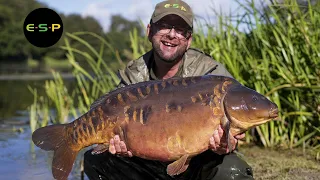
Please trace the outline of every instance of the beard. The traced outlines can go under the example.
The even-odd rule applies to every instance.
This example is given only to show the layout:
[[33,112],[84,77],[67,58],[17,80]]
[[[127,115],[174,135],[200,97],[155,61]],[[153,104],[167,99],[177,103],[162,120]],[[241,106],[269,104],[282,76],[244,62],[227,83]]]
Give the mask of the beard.
[[[161,40],[157,40],[154,36],[152,39],[152,46],[154,50],[156,56],[157,56],[163,61],[167,63],[172,63],[176,62],[181,59],[184,55],[187,49],[188,44],[186,43],[180,43],[176,46],[177,50],[169,55],[161,50],[160,45],[162,44]],[[165,40],[164,38],[163,40]]]

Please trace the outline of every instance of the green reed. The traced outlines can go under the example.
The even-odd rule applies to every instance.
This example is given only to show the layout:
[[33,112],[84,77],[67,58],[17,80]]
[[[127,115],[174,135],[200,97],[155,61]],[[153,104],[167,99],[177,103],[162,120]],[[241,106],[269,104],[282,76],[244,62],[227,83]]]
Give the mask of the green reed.
[[[320,75],[319,71],[320,65],[320,46],[319,42],[320,36],[320,13],[310,6],[308,11],[303,13],[300,7],[293,1],[287,1],[281,8],[286,9],[287,13],[286,19],[280,17],[276,10],[280,5],[270,6],[270,11],[268,19],[259,16],[258,10],[254,8],[253,2],[238,4],[248,11],[236,20],[220,16],[218,28],[215,29],[210,25],[208,36],[201,32],[194,39],[194,46],[204,50],[216,59],[224,64],[237,80],[246,85],[265,95],[277,104],[280,108],[281,122],[277,121],[260,126],[256,128],[257,137],[257,141],[267,147],[282,146],[292,148],[303,144],[316,145],[319,141],[319,131],[320,123],[319,112],[316,107],[320,104]],[[238,30],[236,22],[240,22],[245,16],[247,20],[246,23],[248,29],[251,33],[247,34]],[[255,139],[255,136],[250,136],[248,132],[247,142]],[[271,16],[274,20],[273,25],[267,21]],[[292,13],[295,17],[290,17]]]
[[[43,87],[46,93],[46,97],[38,97],[37,93],[37,89],[29,89],[34,95],[34,102],[30,107],[30,124],[32,131],[38,127],[46,126],[50,123],[65,123],[72,119],[77,118],[82,114],[86,112],[90,109],[90,105],[103,94],[108,92],[116,87],[119,82],[119,80],[116,74],[103,59],[105,49],[111,50],[113,53],[117,53],[108,42],[105,41],[102,37],[90,32],[78,32],[74,33],[66,33],[67,36],[64,40],[66,44],[60,48],[66,50],[66,55],[68,59],[68,62],[73,68],[72,72],[74,76],[76,83],[70,87],[67,86],[65,81],[58,72],[52,72],[53,76],[53,80],[47,80]],[[82,36],[90,36],[93,38],[98,38],[102,42],[99,50],[94,49],[90,44],[83,40]],[[87,51],[81,51],[71,46],[69,41],[77,41],[87,48]],[[76,55],[84,56],[86,68],[82,67],[76,59]],[[43,116],[38,116],[42,112],[46,112],[47,117],[54,117],[49,120]],[[120,58],[117,60],[119,64],[124,64]],[[49,112],[49,108],[53,110]]]
[[34,100],[33,102],[29,107],[30,116],[29,114],[30,119],[29,123],[31,131],[32,132],[34,132],[37,128],[45,126],[49,123],[49,119],[50,119],[48,103],[44,97],[43,96],[39,96],[38,93],[37,89],[32,89],[29,85],[28,87],[29,91],[33,94],[34,98]]
[[[223,63],[233,76],[241,83],[263,94],[279,106],[281,121],[273,121],[255,128],[253,132],[247,132],[246,142],[252,142],[268,147],[276,147],[293,148],[299,146],[307,147],[308,146],[319,149],[320,135],[320,42],[320,13],[310,5],[308,10],[303,12],[295,1],[289,1],[284,5],[272,5],[266,16],[261,17],[258,11],[251,2],[238,4],[246,10],[245,14],[236,18],[217,14],[219,18],[219,24],[203,26],[193,35],[193,46],[206,52],[219,62]],[[111,68],[104,58],[104,52],[106,48],[112,52],[119,67],[124,67],[125,63],[119,58],[119,51],[113,48],[111,44],[98,35],[88,32],[78,32],[73,34],[68,33],[63,48],[66,52],[69,62],[73,68],[73,73],[77,84],[71,88],[67,89],[58,73],[55,73],[55,80],[46,82],[45,88],[48,96],[36,99],[30,110],[33,121],[31,125],[34,130],[35,122],[44,122],[38,126],[43,126],[51,122],[35,115],[41,112],[57,119],[51,123],[64,123],[71,114],[73,119],[78,117],[89,109],[91,104],[100,96],[114,89],[119,81],[116,75],[116,70]],[[135,59],[151,48],[146,36],[140,37],[134,29],[130,34],[131,48],[123,51],[129,59]],[[81,37],[87,35],[97,38],[101,41],[100,49],[95,49]],[[81,51],[71,46],[70,41],[77,41],[86,47],[88,51]],[[85,68],[77,62],[76,55],[81,55],[84,59],[89,68]],[[240,23],[245,24],[249,33],[245,33],[239,29]],[[56,114],[50,114],[48,110],[49,106],[54,108]],[[279,13],[279,9],[285,9],[285,18]],[[271,24],[270,19],[274,19]],[[203,28],[207,28],[206,33]]]

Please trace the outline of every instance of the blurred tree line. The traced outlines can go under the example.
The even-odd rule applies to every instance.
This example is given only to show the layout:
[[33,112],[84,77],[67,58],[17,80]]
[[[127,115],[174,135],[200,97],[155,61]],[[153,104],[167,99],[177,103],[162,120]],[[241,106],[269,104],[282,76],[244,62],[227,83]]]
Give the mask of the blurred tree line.
[[[109,32],[104,32],[103,29],[96,19],[89,17],[82,17],[78,14],[65,15],[56,11],[60,16],[64,24],[64,33],[59,42],[54,46],[47,48],[37,48],[30,44],[24,36],[23,27],[24,20],[31,11],[37,8],[44,7],[48,7],[47,5],[33,0],[12,0],[8,1],[4,0],[0,0],[0,63],[2,62],[15,63],[24,62],[28,59],[33,59],[41,63],[45,57],[48,57],[59,60],[65,60],[65,50],[58,48],[65,44],[64,39],[66,32],[89,31],[101,36],[106,40],[111,43],[115,49],[120,51],[119,54],[122,60],[128,59],[122,51],[126,49],[130,48],[130,43],[129,32],[136,28],[139,35],[143,35],[143,30],[138,21],[130,21],[119,15],[112,16],[111,21],[111,26]],[[90,36],[85,37],[81,37],[98,50],[100,46],[101,41]],[[104,61],[116,61],[113,53],[105,46],[104,55],[105,53]],[[71,46],[80,50],[84,50],[86,48],[77,41],[71,41]],[[81,61],[82,56],[78,56],[77,61]]]

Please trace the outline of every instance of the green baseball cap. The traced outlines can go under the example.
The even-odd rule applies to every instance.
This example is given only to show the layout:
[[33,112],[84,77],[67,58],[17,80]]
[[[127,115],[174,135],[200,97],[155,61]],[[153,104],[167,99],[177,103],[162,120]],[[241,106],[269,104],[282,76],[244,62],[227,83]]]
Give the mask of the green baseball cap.
[[187,24],[191,27],[193,27],[193,13],[189,5],[185,2],[181,0],[167,0],[157,4],[151,18],[152,22],[154,23],[158,21],[165,16],[170,14],[174,14],[179,16],[184,19]]

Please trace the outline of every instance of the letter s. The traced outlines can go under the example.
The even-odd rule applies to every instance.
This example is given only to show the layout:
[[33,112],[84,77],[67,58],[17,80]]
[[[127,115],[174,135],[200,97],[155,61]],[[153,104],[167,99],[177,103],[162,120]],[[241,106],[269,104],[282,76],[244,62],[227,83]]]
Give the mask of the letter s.
[[39,24],[38,28],[39,26],[39,32],[46,32],[48,30],[47,25],[48,24]]

